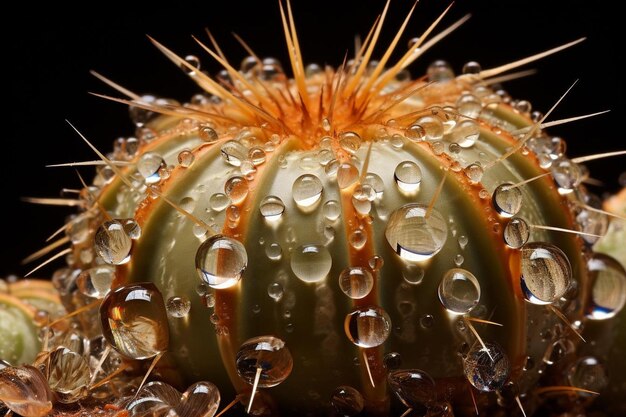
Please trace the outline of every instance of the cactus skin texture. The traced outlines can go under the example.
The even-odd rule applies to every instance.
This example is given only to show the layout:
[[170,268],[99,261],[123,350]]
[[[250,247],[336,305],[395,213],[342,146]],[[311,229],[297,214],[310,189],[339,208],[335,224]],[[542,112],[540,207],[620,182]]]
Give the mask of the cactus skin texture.
[[[624,342],[626,275],[619,261],[594,253],[593,246],[609,227],[610,216],[594,210],[599,200],[584,187],[585,170],[564,154],[564,142],[543,130],[544,116],[492,86],[501,69],[485,70],[470,62],[457,77],[445,62],[432,63],[424,77],[411,79],[404,70],[420,53],[409,53],[397,64],[384,55],[376,62],[370,57],[378,25],[353,59],[337,69],[303,65],[290,9],[282,10],[294,78],[288,78],[278,61],[248,58],[237,71],[211,45],[202,47],[225,67],[220,82],[201,73],[194,57],[181,58],[155,40],[155,45],[205,91],[186,104],[134,94],[105,79],[122,94],[137,128],[137,137],[117,141],[112,154],[98,154],[103,161],[92,184],[81,191],[81,211],[65,227],[71,246],[68,264],[52,278],[66,309],[80,313],[53,325],[49,343],[57,348],[70,332],[95,342],[103,332],[129,369],[89,394],[78,395],[129,410],[130,415],[166,415],[162,400],[144,414],[134,407],[127,387],[136,387],[150,362],[131,359],[158,358],[150,377],[183,390],[198,381],[211,381],[218,389],[224,405],[235,399],[235,406],[223,415],[256,415],[445,416],[533,414],[548,410],[555,415],[595,408],[612,413],[625,412],[618,399],[624,394]],[[132,307],[117,295],[134,285],[162,294],[168,316],[140,307],[125,337],[115,336],[116,317]],[[242,370],[248,339],[271,336],[284,343],[291,355],[292,367],[270,355],[255,364],[260,381],[258,393]],[[44,369],[52,367],[44,350],[7,360],[12,366],[31,361]],[[71,404],[59,383],[51,384],[57,403]],[[90,360],[90,378],[99,381],[115,370],[104,366],[98,377]],[[0,294],[0,305],[20,306],[17,296]],[[170,404],[178,415],[214,415],[206,407],[187,414]],[[607,235],[598,247],[608,254],[615,245]],[[22,307],[21,313],[34,316],[32,307]],[[431,46],[426,37],[421,42],[422,52]],[[101,352],[87,356],[98,364]],[[160,297],[150,298],[158,311]]]

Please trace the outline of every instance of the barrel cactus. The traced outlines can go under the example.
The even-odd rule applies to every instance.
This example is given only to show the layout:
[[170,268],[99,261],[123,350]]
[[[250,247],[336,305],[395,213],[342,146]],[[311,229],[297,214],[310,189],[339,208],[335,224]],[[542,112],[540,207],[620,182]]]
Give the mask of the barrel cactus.
[[[0,329],[19,316],[20,327],[1,339],[0,398],[9,409],[26,416],[79,413],[195,416],[232,415],[443,416],[532,414],[538,411],[581,412],[594,406],[624,412],[616,399],[624,393],[624,314],[626,279],[623,264],[609,255],[623,240],[624,205],[612,214],[600,208],[600,200],[585,188],[584,158],[567,158],[563,139],[550,136],[545,129],[548,118],[495,86],[507,72],[533,59],[489,70],[471,61],[458,76],[443,60],[432,63],[425,75],[412,80],[405,68],[465,19],[436,34],[437,20],[396,62],[389,59],[406,26],[377,62],[372,55],[387,9],[353,57],[337,68],[303,64],[290,5],[281,10],[292,75],[290,79],[280,62],[251,55],[236,70],[214,43],[197,42],[224,67],[216,78],[199,70],[197,57],[182,58],[155,40],[151,41],[204,90],[187,103],[136,94],[97,74],[125,97],[111,99],[127,104],[138,135],[115,141],[113,152],[104,154],[79,133],[100,159],[96,177],[80,191],[79,211],[62,229],[63,236],[50,249],[66,244],[67,265],[52,276],[55,291],[29,280],[11,284],[37,290],[1,290]],[[532,59],[575,45],[576,41]]]

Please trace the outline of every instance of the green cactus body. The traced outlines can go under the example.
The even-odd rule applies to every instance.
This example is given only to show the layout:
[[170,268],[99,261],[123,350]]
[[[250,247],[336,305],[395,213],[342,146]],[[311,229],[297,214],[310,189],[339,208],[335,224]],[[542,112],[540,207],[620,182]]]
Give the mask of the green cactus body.
[[[410,81],[400,72],[408,63],[371,65],[368,41],[356,60],[339,69],[303,67],[293,25],[284,21],[295,79],[288,79],[277,62],[256,62],[238,72],[226,64],[226,88],[156,42],[157,46],[212,96],[203,96],[186,105],[131,96],[131,114],[139,129],[138,139],[119,142],[113,152],[83,195],[85,210],[67,228],[73,243],[69,265],[53,279],[71,310],[105,296],[74,284],[80,272],[110,263],[114,281],[100,314],[106,339],[128,359],[158,358],[153,377],[183,388],[197,381],[212,381],[219,389],[222,400],[237,399],[255,415],[400,415],[409,407],[418,415],[472,415],[476,409],[490,414],[523,406],[530,415],[542,405],[541,386],[574,385],[567,372],[546,373],[557,343],[575,348],[580,340],[565,322],[581,327],[600,297],[593,289],[599,273],[589,273],[592,235],[605,233],[607,222],[586,223],[580,220],[589,198],[579,166],[564,155],[562,143],[546,134],[526,105],[490,88],[497,71],[481,71],[475,62],[456,78],[445,62],[432,64],[426,77]],[[124,306],[140,293],[160,301],[149,282],[163,295],[169,314],[165,323],[160,312],[132,311],[137,322],[124,329]],[[256,363],[256,382],[252,383],[242,366],[262,349],[250,349],[260,338],[275,351]],[[86,336],[99,336],[93,309],[78,316]],[[615,263],[610,290],[623,289],[626,278],[622,267]],[[576,366],[576,357],[567,351],[560,370]],[[617,296],[607,314],[620,313],[624,297]],[[120,403],[134,415],[142,415],[128,398]],[[159,335],[170,333],[167,350],[159,349]],[[120,338],[120,327],[135,339]],[[141,346],[141,354],[134,355],[134,343]],[[595,348],[580,347],[591,356]],[[581,404],[572,400],[572,411]]]

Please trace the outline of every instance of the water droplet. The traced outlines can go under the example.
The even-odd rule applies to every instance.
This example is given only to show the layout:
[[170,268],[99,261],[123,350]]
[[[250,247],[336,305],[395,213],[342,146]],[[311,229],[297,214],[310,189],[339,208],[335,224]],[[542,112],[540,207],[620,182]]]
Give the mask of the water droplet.
[[513,217],[506,226],[503,233],[504,242],[510,247],[514,249],[518,249],[525,245],[528,240],[530,236],[530,227],[524,219],[517,217]]
[[355,416],[363,410],[365,404],[363,397],[359,391],[349,386],[338,386],[333,392],[330,400],[332,405],[338,414],[339,416],[350,417]]
[[428,66],[427,72],[428,80],[431,82],[444,82],[452,80],[455,76],[454,72],[449,64],[445,61],[441,60],[437,60]]
[[217,234],[210,237],[200,245],[197,251],[195,261],[196,269],[200,278],[212,288],[217,289],[229,288],[235,285],[240,279],[247,265],[248,259],[246,250],[243,244],[232,238]]
[[417,124],[412,124],[406,129],[405,133],[406,137],[414,141],[424,141],[426,138],[426,131],[421,125]]
[[332,258],[328,250],[323,245],[307,244],[298,247],[292,251],[290,264],[293,272],[299,279],[305,282],[317,282],[325,279],[330,271],[332,264]]
[[0,370],[0,400],[4,405],[17,414],[28,417],[42,417],[47,416],[52,409],[52,404],[53,396],[49,388],[48,383],[44,375],[37,368],[27,365],[20,367],[16,367],[6,366]]
[[404,370],[398,370],[391,372],[388,376],[389,386],[396,396],[403,402],[415,410],[418,414],[425,413],[427,406],[436,399],[435,383],[432,377],[424,371],[417,369],[408,369]]
[[482,110],[482,104],[480,100],[475,96],[471,94],[465,94],[461,95],[457,101],[456,105],[458,113],[469,118],[476,119],[479,115]]
[[532,109],[532,106],[530,102],[526,100],[519,100],[516,104],[515,102],[515,107],[519,112],[524,113],[530,113]]
[[465,173],[470,182],[475,184],[479,183],[482,179],[484,172],[483,168],[478,164],[476,163],[472,163],[467,166],[464,170]]
[[330,221],[335,221],[340,217],[341,213],[341,209],[340,205],[337,201],[333,200],[328,200],[323,206],[323,212],[326,219]]
[[142,231],[140,225],[132,218],[127,219],[119,219],[123,226],[124,230],[130,239],[135,240],[140,239]]
[[377,271],[381,270],[384,264],[384,260],[381,256],[377,255],[373,255],[368,261],[368,265],[373,271]]
[[357,229],[350,233],[348,240],[349,240],[350,245],[356,249],[360,249],[364,247],[364,246],[367,241],[367,234],[361,230]]
[[461,250],[464,250],[468,243],[468,237],[464,235],[460,235],[458,239],[458,243]]
[[444,132],[444,128],[443,124],[441,120],[435,117],[429,116],[424,116],[415,121],[415,125],[418,125],[422,127],[425,133],[425,139],[431,141],[441,140],[443,136]]
[[568,339],[559,339],[550,345],[544,354],[543,361],[546,365],[553,365],[564,359],[568,355],[574,352],[575,348],[573,342]]
[[344,132],[339,135],[339,143],[342,149],[350,154],[354,154],[358,151],[361,146],[361,137],[354,132]]
[[369,270],[362,267],[347,267],[339,274],[339,287],[347,296],[353,299],[361,299],[368,295],[372,290],[374,283],[373,277]]
[[559,188],[559,192],[562,194],[567,194],[571,192],[579,185],[583,178],[581,168],[575,163],[567,159],[563,159],[554,164],[553,165],[551,170],[554,181],[556,182]]
[[82,294],[88,297],[100,299],[104,298],[111,288],[111,286],[115,277],[115,271],[114,267],[106,265],[95,266],[80,273],[76,280],[77,287]]
[[213,193],[209,199],[209,205],[211,209],[217,212],[220,212],[227,208],[230,204],[230,198],[226,194],[220,193]]
[[457,267],[459,267],[463,264],[464,260],[464,259],[463,255],[459,254],[456,254],[454,258],[454,262]]
[[245,178],[238,176],[234,176],[227,180],[224,186],[224,191],[225,195],[229,197],[234,204],[238,204],[245,200],[248,194],[249,190],[248,182]]
[[473,146],[476,142],[479,137],[480,132],[478,124],[474,121],[465,119],[456,124],[452,132],[452,138],[457,144],[463,148],[469,148]]
[[144,385],[140,391],[133,398],[126,407],[132,417],[147,416],[159,416],[184,417],[197,416],[210,417],[214,416],[219,406],[220,400],[220,395],[219,391],[215,385],[209,382],[202,381],[191,385],[183,395],[170,385],[160,381],[151,381]]
[[400,190],[405,193],[413,193],[418,190],[422,179],[422,173],[420,168],[414,161],[403,161],[396,166],[394,173],[394,177],[396,184]]
[[94,238],[94,249],[98,254],[107,264],[116,265],[126,263],[130,258],[130,251],[132,246],[132,242],[130,238],[127,234],[122,223],[116,220],[110,220],[103,223],[98,229]]
[[55,392],[57,400],[63,403],[72,403],[81,398],[84,387],[88,385],[90,381],[90,369],[86,361],[82,355],[72,351],[65,347],[59,347],[52,352],[49,357],[48,376],[48,383],[52,391]]
[[606,372],[605,367],[594,357],[588,356],[579,359],[572,365],[567,373],[567,377],[571,385],[575,387],[598,392],[602,391],[607,386],[609,381]]
[[247,383],[251,385],[254,383],[258,368],[260,371],[260,377],[257,385],[262,388],[266,388],[275,386],[283,382],[290,375],[293,365],[293,360],[291,354],[284,341],[276,337],[270,336],[261,336],[246,340],[241,346],[236,356],[236,367],[238,375]]
[[421,283],[424,277],[425,273],[424,269],[417,265],[407,263],[402,266],[402,275],[405,282],[412,285],[417,285]]
[[187,168],[191,166],[194,161],[194,153],[187,149],[185,149],[178,154],[178,161],[181,166],[185,168]]
[[282,298],[284,294],[284,290],[282,285],[279,283],[275,282],[268,285],[267,292],[269,297],[278,302]]
[[384,189],[384,183],[382,179],[379,175],[369,172],[371,173],[367,173],[363,182],[363,185],[369,185],[373,189],[376,194],[376,198],[382,198]]
[[458,268],[454,268],[447,271],[442,278],[438,288],[438,293],[439,299],[443,306],[450,312],[454,314],[467,314],[478,304],[480,297],[481,291],[479,282],[473,274],[465,269]]
[[182,64],[181,63],[181,67],[185,73],[191,76],[197,75],[196,74],[199,69],[200,71],[200,62],[199,58],[194,55],[187,55],[184,59],[187,64],[189,64],[192,68],[186,65]]
[[265,249],[265,253],[268,258],[273,261],[279,261],[282,257],[282,248],[279,243],[274,242],[268,245],[267,245]]
[[549,243],[539,242],[533,242],[525,245],[521,250],[521,275],[520,279],[523,294],[527,301],[534,304],[549,304],[553,303],[563,296],[569,287],[572,279],[572,270],[568,259],[564,253],[557,247]]
[[332,159],[332,160],[328,162],[324,168],[324,171],[326,175],[330,178],[336,177],[338,169],[340,164],[339,163],[336,159]]
[[191,307],[191,301],[185,297],[177,296],[173,296],[168,299],[166,305],[167,312],[170,317],[177,318],[181,318],[185,317],[189,314]]
[[402,365],[402,358],[400,354],[396,352],[389,352],[384,355],[383,360],[383,364],[386,369],[390,371],[393,370],[399,369]]
[[262,215],[266,220],[271,221],[279,220],[285,210],[284,202],[277,196],[270,195],[265,197],[260,204],[260,211]]
[[477,389],[485,392],[494,391],[500,389],[508,379],[510,371],[510,364],[508,359],[501,347],[494,343],[486,342],[487,350],[484,350],[480,344],[476,343],[469,351],[463,362],[464,372],[469,382]]
[[522,207],[522,194],[518,186],[511,189],[511,183],[505,183],[498,186],[493,193],[493,206],[500,215],[504,217],[511,217],[516,215]]
[[434,317],[429,314],[425,314],[427,315],[423,315],[420,319],[420,323],[421,327],[425,329],[432,328],[432,327],[434,323]]
[[357,168],[352,164],[348,162],[339,164],[337,171],[337,183],[340,189],[344,189],[350,186],[355,183],[358,179],[359,173]]
[[199,137],[204,141],[209,143],[213,143],[219,139],[219,137],[217,133],[211,126],[207,125],[201,125],[199,128]]
[[598,253],[594,253],[587,262],[587,266],[592,284],[592,291],[585,312],[587,317],[594,320],[603,320],[613,317],[622,310],[626,301],[626,272],[620,263],[614,259],[606,255]]
[[151,283],[138,283],[120,287],[110,292],[103,301],[100,307],[100,316],[103,334],[107,341],[121,354],[132,359],[145,359],[153,357],[167,349],[169,341],[169,333],[167,317],[164,301],[161,294],[155,285]]
[[160,169],[166,166],[165,162],[161,156],[155,153],[151,152],[145,152],[139,159],[136,166],[137,170],[145,180],[146,183],[151,184],[159,182],[161,178],[159,174]]
[[463,67],[462,72],[464,74],[473,74],[478,75],[481,71],[481,67],[479,63],[474,61],[470,61],[466,63],[465,63]]
[[225,162],[233,166],[239,167],[243,160],[247,159],[248,152],[248,148],[240,142],[235,140],[230,140],[223,143],[221,147],[221,155]]
[[292,196],[298,207],[305,210],[310,208],[316,204],[321,198],[323,191],[323,185],[319,178],[311,174],[303,174],[294,181],[292,188]]
[[367,348],[375,347],[384,343],[390,334],[391,328],[391,321],[388,315],[382,308],[373,306],[369,307],[358,308],[347,314],[344,323],[344,327],[346,334],[351,342],[360,347]]
[[427,206],[422,204],[407,204],[394,211],[390,216],[385,229],[385,236],[392,249],[404,259],[411,261],[423,261],[429,259],[440,251],[446,242],[448,231],[446,221],[436,209],[431,209],[430,215],[426,218]]

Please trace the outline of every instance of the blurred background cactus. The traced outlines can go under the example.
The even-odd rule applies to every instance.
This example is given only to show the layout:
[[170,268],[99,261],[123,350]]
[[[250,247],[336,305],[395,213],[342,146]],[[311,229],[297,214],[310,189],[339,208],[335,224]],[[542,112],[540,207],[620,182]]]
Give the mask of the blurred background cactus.
[[[136,161],[139,172],[147,184],[157,184],[170,174],[162,170],[160,156],[174,156],[183,176],[186,168],[208,177],[203,180],[183,180],[186,189],[196,189],[200,184],[212,184],[207,191],[210,197],[210,209],[219,214],[226,206],[219,200],[222,191],[230,201],[263,216],[240,226],[237,206],[226,209],[226,229],[232,237],[206,237],[220,229],[209,224],[209,232],[201,229],[205,220],[186,232],[197,237],[178,243],[178,254],[164,256],[164,264],[158,255],[171,249],[168,245],[160,248],[154,243],[160,240],[174,242],[176,227],[169,226],[161,230],[161,225],[172,224],[180,217],[181,208],[203,217],[194,211],[194,201],[186,201],[187,195],[176,195],[177,215],[166,203],[158,207],[148,199],[137,216],[129,203],[114,194],[123,184],[108,187],[99,204],[112,211],[115,218],[137,217],[143,231],[131,220],[115,220],[100,216],[85,218],[85,227],[100,228],[94,237],[90,237],[86,249],[95,237],[95,250],[106,264],[124,264],[133,240],[140,239],[133,252],[132,268],[117,269],[116,287],[129,278],[130,281],[155,280],[165,299],[151,284],[137,284],[139,287],[124,287],[107,298],[106,305],[102,307],[104,336],[125,357],[135,359],[160,358],[166,349],[173,355],[166,355],[155,374],[185,389],[190,381],[204,378],[216,383],[224,401],[234,397],[225,377],[228,372],[238,392],[249,393],[251,387],[269,388],[282,382],[294,366],[294,374],[290,377],[299,392],[294,393],[289,384],[267,391],[276,395],[283,412],[296,412],[299,407],[313,408],[320,403],[319,410],[336,410],[340,415],[353,415],[365,406],[366,413],[385,413],[385,384],[400,400],[391,407],[400,415],[404,408],[413,409],[413,413],[439,413],[442,416],[450,402],[459,416],[471,413],[473,395],[463,397],[463,373],[477,390],[478,407],[486,410],[492,408],[495,400],[509,412],[518,412],[516,403],[523,403],[533,412],[542,401],[535,397],[552,393],[549,388],[562,384],[592,391],[602,390],[605,395],[595,404],[607,411],[622,391],[620,379],[606,373],[607,363],[612,363],[622,353],[619,349],[611,349],[621,332],[616,328],[622,319],[593,323],[584,330],[596,339],[590,345],[579,345],[575,335],[559,323],[560,308],[572,319],[574,327],[582,328],[579,322],[582,312],[593,319],[608,318],[612,311],[599,308],[593,282],[601,280],[594,275],[614,270],[615,283],[609,277],[607,284],[619,292],[623,269],[611,259],[598,255],[589,260],[580,254],[583,239],[537,229],[541,225],[571,228],[576,224],[569,218],[570,209],[566,209],[554,187],[542,179],[532,186],[532,195],[514,192],[517,188],[505,188],[494,194],[496,187],[506,181],[517,182],[543,172],[523,162],[512,163],[513,168],[490,170],[487,155],[469,155],[477,137],[472,133],[476,127],[470,101],[462,99],[461,91],[471,89],[477,95],[471,76],[481,69],[461,64],[474,58],[481,61],[483,68],[489,68],[571,40],[589,32],[578,32],[566,38],[541,36],[540,39],[551,42],[528,41],[528,36],[521,43],[523,47],[508,48],[515,41],[494,36],[496,11],[490,9],[491,23],[480,21],[474,29],[480,39],[494,40],[490,49],[499,52],[486,55],[484,48],[455,66],[458,49],[444,45],[455,45],[454,34],[436,47],[439,56],[452,61],[457,74],[463,66],[467,76],[458,86],[435,87],[437,94],[424,91],[425,104],[413,98],[392,111],[390,115],[401,116],[431,103],[454,102],[456,110],[437,109],[437,113],[419,114],[417,127],[402,122],[386,128],[401,129],[405,138],[393,138],[393,134],[368,127],[357,127],[352,130],[334,130],[331,122],[320,116],[316,137],[326,131],[337,140],[338,149],[328,148],[343,154],[335,174],[334,169],[307,166],[307,153],[270,165],[267,171],[283,170],[283,173],[269,175],[270,180],[262,188],[268,192],[252,189],[248,197],[247,180],[253,181],[255,169],[265,163],[265,151],[272,152],[267,146],[254,157],[248,153],[257,148],[241,131],[228,133],[227,125],[187,125],[181,147],[163,144],[163,147],[151,146],[154,152],[146,155],[146,148],[139,150],[145,154]],[[327,285],[317,285],[315,293],[306,295],[313,287],[300,284],[286,292],[305,304],[312,303],[317,313],[330,307],[317,305],[343,293],[349,296],[330,303],[342,318],[350,310],[348,301],[352,297],[357,309],[346,315],[344,341],[331,343],[327,336],[327,345],[319,344],[311,334],[302,334],[307,318],[305,311],[291,311],[283,297],[288,286],[282,273],[305,282],[321,281],[330,272]],[[510,131],[522,128],[542,116],[533,116],[530,106],[546,111],[574,77],[584,77],[581,73],[599,68],[572,64],[580,61],[571,57],[550,83],[543,82],[538,101],[523,89],[514,98],[529,98],[532,104],[515,103],[516,110],[481,114],[498,128]],[[134,340],[132,332],[120,333],[106,316],[115,316],[116,298],[145,293],[164,308],[145,315],[144,333],[152,327],[155,339]],[[225,167],[237,166],[243,176],[224,177],[216,185],[206,180],[213,175],[208,167],[220,158],[185,151],[203,142],[214,142],[221,135],[232,136],[233,141],[220,140],[218,151],[225,157]],[[215,357],[219,352],[205,339],[193,340],[203,326],[215,324],[223,360],[228,363],[229,353],[237,352],[236,368],[239,378],[229,366],[217,371],[214,365],[203,361],[202,352],[209,352]],[[211,292],[202,295],[209,309],[198,314],[197,281],[190,263],[181,268],[175,266],[190,251],[195,253],[200,241],[206,240],[196,255],[196,266],[202,272],[201,277],[211,287],[217,289],[217,306],[212,317]],[[244,289],[249,283],[241,297],[239,315],[246,318],[235,322],[229,320],[229,310],[221,305],[220,291],[235,285],[249,262],[250,266],[244,274]],[[597,96],[591,94],[583,100],[586,106],[581,112],[575,89],[555,114],[565,117],[610,108],[612,103],[597,102]],[[454,162],[432,163],[419,149],[430,149],[432,155],[440,155],[438,147],[447,145],[431,132],[440,125],[448,140],[454,142],[455,134],[463,130],[459,149],[443,149]],[[89,297],[101,298],[106,289],[88,287],[94,274],[99,276],[98,282],[110,281],[114,275],[112,267],[102,266],[82,278],[82,293],[89,292]],[[476,221],[482,221],[479,207],[469,207],[494,197],[493,207],[489,203],[485,207],[487,218],[494,223],[492,232],[500,239],[493,247],[476,227]],[[593,401],[580,393],[570,391],[565,402],[561,396],[552,401],[552,410],[576,410]],[[12,314],[33,319],[33,323],[54,320],[57,311],[49,317],[38,317],[36,309],[20,307],[15,300],[27,297],[18,292],[20,297],[3,300],[3,304],[11,307]],[[82,394],[67,381],[51,380],[47,374],[48,383],[56,391],[57,401],[71,403]],[[543,259],[555,285],[545,288],[532,280],[534,264],[527,264],[531,259]],[[577,187],[578,177],[572,177],[572,169],[564,166],[553,172],[562,195]],[[577,122],[583,126],[593,124],[589,135],[610,137],[612,115],[601,116],[603,119]],[[604,234],[604,226],[586,218],[595,214],[573,209],[576,220],[586,232]],[[284,210],[283,231],[279,227],[280,242],[267,242],[269,229],[262,218],[280,217]],[[619,189],[619,169],[604,168],[603,179],[609,182],[598,189],[601,192]],[[520,250],[522,272],[528,278],[521,283],[514,280],[517,248],[526,242],[527,228],[532,229],[532,242]],[[281,148],[281,153],[300,147],[303,134],[296,131],[295,140],[285,140],[279,136],[272,146]],[[75,362],[68,361],[76,347],[69,351],[54,351],[52,358],[60,363],[73,363],[73,369],[81,369],[79,358],[71,357]],[[515,249],[496,249],[495,252],[505,250],[512,263],[512,272],[506,272],[506,262],[483,257],[498,247]],[[170,317],[170,330],[176,335],[167,349],[167,337],[153,324],[165,321],[165,307]],[[474,330],[472,320],[492,320],[505,325],[503,330],[483,325],[479,331],[487,341],[485,344]],[[181,284],[158,275],[173,268],[192,280]],[[447,76],[447,66],[427,67],[430,81],[438,78],[445,83]],[[249,36],[243,31],[241,33],[262,56],[274,55],[277,48],[258,49],[253,30]],[[172,117],[153,122],[150,126],[156,133],[174,126]],[[358,20],[355,14],[342,18],[338,27],[351,27],[350,33],[367,31],[350,25]],[[619,149],[618,143],[596,141],[593,153]],[[406,14],[393,9],[386,27],[398,27]],[[316,358],[306,352],[333,352],[324,360],[325,366],[315,370]],[[543,392],[532,387],[547,368],[555,379],[544,381]],[[433,11],[427,19],[423,15],[414,20],[424,23],[414,32],[421,33],[438,14]],[[318,196],[335,188],[348,190],[352,199],[345,200],[343,190],[334,198]],[[417,217],[417,232],[427,230],[426,237],[415,239],[415,235],[405,233]],[[521,303],[522,290],[530,304],[554,304],[558,306],[553,311]],[[498,143],[500,133],[482,131],[480,140]],[[280,22],[272,7],[264,10],[268,16],[261,27],[267,29],[267,22]],[[373,205],[377,205],[372,227],[367,222],[355,226],[352,222],[367,219]],[[301,39],[309,38],[310,23],[297,24]],[[253,365],[260,362],[257,352],[266,349],[268,369]],[[370,187],[373,194],[372,200],[364,190],[353,191],[355,180]],[[324,207],[316,207],[322,217],[301,228],[314,217],[309,215],[314,205],[324,203]],[[475,190],[477,200],[469,197],[465,203],[462,194],[471,195],[475,183],[484,183],[485,196],[479,187]],[[619,238],[603,243],[602,251],[614,252]],[[176,87],[176,92],[158,94],[187,100],[180,93],[189,87]],[[526,196],[524,208],[519,213],[523,218],[506,220],[518,213],[513,209]],[[312,81],[323,74],[307,73],[310,83],[333,87],[323,81]],[[257,403],[273,407],[268,396],[260,391]],[[100,183],[106,182],[116,169],[101,170]],[[48,162],[82,160],[73,153]],[[426,72],[425,64],[433,61],[427,57],[421,59],[423,68],[412,71],[414,75]],[[449,183],[439,170],[439,164],[449,165]],[[322,334],[332,333],[327,327],[342,327],[342,319],[326,326]],[[483,166],[470,166],[469,158],[483,158]],[[78,238],[72,255],[80,257],[82,247]],[[559,140],[557,152],[545,155],[561,157],[564,147]],[[284,317],[271,324],[271,311],[280,313]],[[545,144],[535,143],[531,149],[540,155]],[[479,391],[498,391],[497,397],[478,395]],[[174,319],[191,317],[192,328]],[[368,293],[373,286],[382,294],[382,300]],[[619,295],[610,306],[619,312],[621,300]],[[206,403],[207,410],[215,411],[215,397]],[[73,260],[81,265],[90,265],[93,261],[81,258]],[[118,148],[117,160],[129,145],[128,142]],[[506,287],[503,276],[512,276],[512,287]],[[153,383],[145,389],[162,391],[164,388]],[[159,187],[152,190],[153,202],[159,199]],[[489,210],[500,211],[500,219],[490,217]],[[622,106],[618,93],[608,99]],[[235,340],[240,347],[224,347],[223,344]],[[572,157],[591,152],[574,153],[570,145],[567,153]],[[271,137],[259,132],[252,132],[271,143]],[[296,22],[303,20],[297,16],[307,13],[296,7]],[[619,166],[619,163],[596,162],[605,167]],[[412,262],[423,262],[432,258],[436,261],[432,266]],[[247,172],[243,171],[243,162],[253,161]],[[378,43],[386,46],[395,32]],[[302,39],[303,54],[308,63],[308,51]],[[327,224],[326,229],[315,230],[322,220]],[[315,146],[315,159],[325,149]],[[377,177],[383,179],[385,187],[378,189]],[[342,204],[344,206],[339,223],[335,220]],[[386,140],[369,148],[370,140]],[[427,146],[416,146],[413,142],[429,141]],[[516,52],[505,59],[502,50]],[[610,64],[600,68],[610,74],[612,70]],[[577,190],[574,197],[589,202]],[[450,239],[458,240],[458,248],[450,246]],[[213,392],[213,387],[189,388]],[[17,351],[12,353],[16,359],[27,352]],[[371,22],[375,12],[360,20]],[[430,400],[438,390],[438,404]],[[279,335],[286,341],[261,335]],[[85,151],[83,160],[95,159]],[[524,341],[524,332],[529,331],[530,341]],[[462,17],[463,6],[453,12]],[[247,243],[245,249],[232,236]],[[557,302],[561,296],[574,302]],[[455,173],[454,159],[462,171]],[[577,291],[571,287],[573,269],[573,282],[577,282]],[[524,18],[512,27],[523,27]],[[569,134],[569,137],[580,137],[580,131]],[[156,84],[161,86],[165,76],[160,76]],[[404,275],[404,282],[390,283]],[[83,198],[90,200],[93,197],[83,191]],[[387,341],[385,350],[375,348]],[[316,62],[331,62],[326,56]],[[321,165],[333,167],[330,159]],[[250,398],[242,399],[242,403],[252,404]],[[474,313],[452,320],[455,315]],[[319,240],[309,234],[320,232]],[[439,98],[443,94],[453,98],[444,100]],[[346,217],[346,203],[352,216]],[[81,321],[90,320],[87,311]],[[454,51],[452,60],[445,51]],[[278,197],[269,197],[271,188]],[[620,213],[619,202],[612,205]],[[223,253],[231,253],[225,263]],[[110,146],[97,146],[105,152]],[[513,81],[511,84],[528,82],[528,80]],[[541,341],[533,339],[531,333],[540,337]],[[207,222],[222,222],[208,217]],[[250,339],[247,337],[260,336],[265,339]],[[234,330],[241,335],[230,335],[228,333]],[[488,89],[482,97],[488,101]],[[387,201],[375,193],[384,193]],[[57,309],[58,300],[50,300]],[[544,162],[545,168],[557,169]],[[175,364],[174,373],[167,366]],[[137,416],[140,411],[129,406]],[[569,129],[568,125],[552,129]],[[91,340],[97,346],[102,340]],[[40,378],[35,372],[29,378]],[[587,9],[574,9],[579,14]],[[166,36],[168,47],[172,37]],[[424,349],[416,356],[416,348]],[[277,276],[270,276],[275,267]],[[123,75],[129,67],[125,62]],[[446,26],[455,20],[451,16]],[[57,276],[57,286],[63,277]],[[214,34],[219,31],[211,24]],[[281,59],[285,67],[288,59]],[[428,285],[418,284],[423,279]],[[328,112],[328,103],[322,108]],[[76,184],[76,178],[67,181]],[[593,243],[593,237],[584,238]],[[415,310],[418,304],[421,316]],[[244,380],[248,385],[238,386]],[[528,352],[527,358],[519,353]],[[135,111],[135,123],[139,114]],[[456,112],[463,114],[460,120]]]

